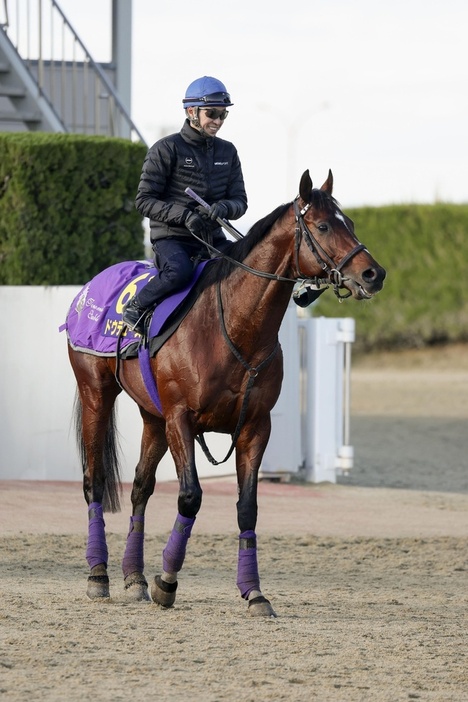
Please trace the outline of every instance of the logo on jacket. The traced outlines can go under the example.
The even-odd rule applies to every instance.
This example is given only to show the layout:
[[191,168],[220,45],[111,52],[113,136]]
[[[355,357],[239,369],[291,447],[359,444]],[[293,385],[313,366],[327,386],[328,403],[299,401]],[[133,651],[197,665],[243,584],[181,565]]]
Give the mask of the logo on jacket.
[[228,161],[220,162],[216,162],[215,160],[214,165],[217,166],[224,166],[229,164],[229,162]]
[[193,158],[189,157],[185,157],[184,166],[187,167],[194,167],[194,165]]

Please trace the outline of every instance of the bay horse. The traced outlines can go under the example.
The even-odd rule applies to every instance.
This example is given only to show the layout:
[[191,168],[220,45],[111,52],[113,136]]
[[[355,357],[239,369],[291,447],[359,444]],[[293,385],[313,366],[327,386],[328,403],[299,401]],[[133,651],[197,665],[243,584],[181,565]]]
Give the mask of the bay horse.
[[123,388],[137,404],[143,421],[141,451],[131,492],[132,512],[122,567],[126,592],[131,599],[150,601],[144,571],[144,522],[147,503],[154,490],[157,465],[170,447],[179,484],[178,515],[162,555],[162,572],[152,580],[151,599],[163,607],[171,607],[175,602],[178,574],[183,565],[188,539],[203,499],[195,461],[195,438],[203,444],[205,432],[218,432],[231,435],[235,449],[238,490],[237,513],[239,531],[237,581],[241,597],[248,602],[248,612],[254,616],[277,616],[261,590],[257,558],[256,539],[258,470],[270,435],[270,413],[278,398],[283,379],[283,358],[277,335],[297,281],[332,286],[338,297],[351,296],[357,300],[369,299],[381,290],[386,273],[355,236],[353,222],[343,213],[332,195],[333,181],[331,170],[322,188],[314,188],[308,170],[302,176],[296,200],[280,206],[254,225],[243,239],[232,243],[224,258],[211,263],[200,283],[198,298],[178,328],[149,362],[159,392],[161,411],[157,409],[143,381],[138,359],[102,357],[68,347],[69,357],[77,382],[75,421],[83,468],[83,489],[89,512],[87,559],[90,570],[87,593],[91,599],[109,597],[108,560],[103,510],[119,510],[119,476],[115,434],[114,402]]

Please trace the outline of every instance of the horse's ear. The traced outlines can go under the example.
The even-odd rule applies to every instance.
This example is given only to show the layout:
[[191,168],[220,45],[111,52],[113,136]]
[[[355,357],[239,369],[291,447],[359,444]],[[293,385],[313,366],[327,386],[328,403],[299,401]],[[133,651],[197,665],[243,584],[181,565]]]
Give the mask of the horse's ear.
[[324,184],[320,188],[321,190],[326,192],[330,195],[332,195],[333,185],[333,175],[331,170],[329,170],[328,177]]
[[299,189],[300,196],[304,202],[309,203],[311,199],[311,194],[313,185],[312,181],[310,177],[309,170],[306,170],[303,174],[301,178]]

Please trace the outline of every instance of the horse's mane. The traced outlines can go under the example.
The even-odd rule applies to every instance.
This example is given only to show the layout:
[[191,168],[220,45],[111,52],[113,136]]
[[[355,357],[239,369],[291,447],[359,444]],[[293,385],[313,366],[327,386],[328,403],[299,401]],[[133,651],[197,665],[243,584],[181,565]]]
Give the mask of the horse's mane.
[[[255,223],[241,240],[233,242],[228,246],[223,248],[223,252],[236,261],[243,261],[252,250],[264,237],[270,230],[274,224],[281,218],[291,205],[291,203],[287,203],[279,206],[269,214]],[[217,265],[209,266],[206,274],[203,278],[202,286],[205,287],[211,284],[227,277],[236,265],[227,260],[223,260]]]
[[255,223],[250,229],[245,237],[241,240],[234,242],[231,248],[229,255],[236,260],[243,261],[255,246],[263,239],[265,235],[289,208],[291,203],[287,203],[279,206],[273,211]]

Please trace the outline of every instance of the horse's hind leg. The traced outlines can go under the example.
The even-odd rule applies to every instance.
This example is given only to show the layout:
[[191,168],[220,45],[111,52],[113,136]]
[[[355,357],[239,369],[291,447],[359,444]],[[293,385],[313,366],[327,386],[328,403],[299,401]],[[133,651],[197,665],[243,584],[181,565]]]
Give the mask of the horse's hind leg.
[[77,380],[78,390],[78,401],[75,408],[75,422],[83,469],[83,489],[88,508],[89,524],[86,556],[90,570],[88,580],[87,595],[91,599],[109,598],[109,581],[107,573],[108,554],[103,515],[104,509],[119,510],[119,498],[118,489],[120,485],[115,437],[114,404],[117,396],[121,391],[105,359],[69,350],[70,360]]
[[140,409],[144,424],[141,446],[140,458],[136,469],[131,498],[133,508],[122,566],[125,590],[128,598],[134,601],[149,601],[148,584],[144,575],[144,528],[145,512],[148,500],[154,491],[156,468],[167,450],[167,442],[165,434],[165,424],[163,420],[158,419]]

